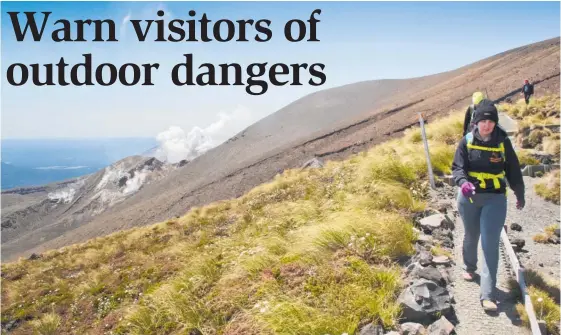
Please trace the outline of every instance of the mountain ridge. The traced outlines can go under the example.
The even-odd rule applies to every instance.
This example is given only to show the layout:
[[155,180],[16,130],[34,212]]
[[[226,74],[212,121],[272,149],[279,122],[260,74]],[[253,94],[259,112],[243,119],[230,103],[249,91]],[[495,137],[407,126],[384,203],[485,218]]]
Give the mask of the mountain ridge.
[[412,79],[386,79],[378,81],[364,81],[316,92],[299,99],[241,131],[229,140],[171,172],[160,180],[145,187],[131,197],[71,230],[63,230],[62,235],[40,244],[32,243],[20,236],[19,243],[3,243],[2,257],[10,258],[78,242],[122,229],[149,224],[184,214],[190,208],[216,201],[240,196],[253,187],[267,181],[284,169],[297,167],[312,157],[337,160],[376,144],[401,135],[408,128],[417,123],[416,114],[422,111],[429,122],[444,115],[451,109],[465,108],[475,90],[486,90],[492,100],[520,90],[522,80],[528,77],[546,79],[536,86],[536,95],[559,90],[559,60],[559,37],[512,49],[451,71]]

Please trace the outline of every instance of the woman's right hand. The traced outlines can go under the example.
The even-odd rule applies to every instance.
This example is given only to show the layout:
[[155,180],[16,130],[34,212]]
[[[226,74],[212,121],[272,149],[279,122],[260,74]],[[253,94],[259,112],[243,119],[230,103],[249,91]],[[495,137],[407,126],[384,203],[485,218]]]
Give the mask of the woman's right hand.
[[462,194],[466,197],[468,197],[474,194],[475,192],[475,186],[470,182],[466,182],[462,184],[461,189]]

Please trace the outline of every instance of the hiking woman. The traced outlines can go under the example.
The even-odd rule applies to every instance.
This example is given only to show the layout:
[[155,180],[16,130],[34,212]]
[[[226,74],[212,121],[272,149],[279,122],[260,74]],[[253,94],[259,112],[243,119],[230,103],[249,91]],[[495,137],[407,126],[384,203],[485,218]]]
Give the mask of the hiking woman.
[[476,127],[461,140],[457,148],[452,166],[455,183],[460,187],[457,200],[458,209],[465,228],[463,244],[464,279],[470,281],[474,279],[474,274],[477,269],[478,245],[480,235],[483,253],[480,289],[480,298],[481,304],[485,311],[497,311],[495,296],[499,251],[500,234],[506,219],[507,207],[507,181],[517,200],[516,209],[521,209],[525,206],[524,193],[524,183],[521,172],[518,159],[507,133],[498,126],[498,110],[490,100],[484,100],[478,106],[474,121]]

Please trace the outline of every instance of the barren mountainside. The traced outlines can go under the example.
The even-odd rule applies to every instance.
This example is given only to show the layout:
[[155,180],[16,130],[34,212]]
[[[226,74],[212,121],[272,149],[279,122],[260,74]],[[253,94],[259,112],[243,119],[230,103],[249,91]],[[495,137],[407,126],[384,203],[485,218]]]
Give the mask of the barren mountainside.
[[[169,168],[154,159],[149,165],[154,165],[149,182],[142,183],[136,191],[107,206],[98,199],[111,199],[110,192],[94,201],[96,189],[111,168],[80,179],[76,183],[83,182],[70,201],[65,202],[69,195],[58,190],[58,200],[53,200],[52,190],[43,189],[2,192],[2,258],[6,260],[78,242],[127,228],[146,225],[184,214],[193,206],[200,206],[211,202],[240,196],[257,185],[269,180],[280,171],[299,166],[312,157],[324,159],[343,159],[352,153],[401,135],[404,130],[417,123],[416,114],[422,111],[429,122],[447,114],[452,109],[464,109],[470,102],[472,93],[476,90],[486,91],[490,98],[498,101],[519,99],[523,80],[527,78],[534,82],[536,96],[559,91],[560,39],[555,38],[504,52],[452,71],[414,79],[366,81],[321,91],[301,98],[249,127],[226,142],[188,163]],[[129,177],[119,185],[120,177],[112,181],[112,190],[124,195],[127,185],[134,186]],[[126,171],[145,165],[146,157],[128,165]]]

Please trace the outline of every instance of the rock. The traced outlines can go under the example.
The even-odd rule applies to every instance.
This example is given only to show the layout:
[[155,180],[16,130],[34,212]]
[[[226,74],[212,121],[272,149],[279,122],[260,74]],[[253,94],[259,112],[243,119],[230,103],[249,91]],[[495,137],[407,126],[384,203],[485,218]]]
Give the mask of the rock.
[[323,162],[314,157],[306,162],[301,166],[302,169],[307,168],[321,168],[324,166]]
[[560,237],[560,229],[558,228],[554,230],[554,234],[558,237]]
[[454,245],[453,240],[451,238],[447,237],[442,237],[444,238],[440,239],[440,245],[443,247],[450,248],[448,249],[453,249]]
[[400,334],[403,335],[424,335],[425,333],[425,328],[422,324],[411,322],[407,322],[400,325]]
[[417,254],[417,257],[418,261],[421,266],[427,266],[431,264],[433,259],[432,254],[429,252],[425,250],[422,250],[418,256]]
[[9,332],[10,331],[18,327],[19,325],[20,320],[12,320],[7,323],[4,329]]
[[451,278],[452,278],[448,270],[444,269],[439,269],[440,272],[443,279],[446,284],[450,284],[452,282]]
[[446,256],[442,255],[438,256],[433,257],[432,262],[437,265],[447,265],[450,263],[450,259]]
[[408,265],[407,266],[405,270],[405,275],[408,276],[415,268],[418,264],[418,262],[413,262],[415,263],[412,263]]
[[432,245],[433,241],[433,238],[429,235],[422,234],[418,236],[417,242],[418,242],[422,245]]
[[522,138],[521,139],[520,144],[521,148],[525,148],[526,149],[531,148],[530,142],[528,138],[526,137]]
[[521,250],[525,245],[525,240],[518,238],[514,239],[509,239],[510,243],[513,245],[513,249],[516,250]]
[[383,331],[383,327],[378,325],[375,325],[371,323],[362,328],[360,331],[359,335],[383,335],[384,333]]
[[450,225],[444,214],[435,214],[424,218],[420,220],[420,224],[422,228],[426,231],[431,232],[436,229],[441,227],[446,228]]
[[450,229],[437,229],[432,232],[432,237],[437,240],[440,241],[440,245],[444,247],[451,248],[453,248],[454,245],[453,240],[453,235]]
[[555,244],[559,244],[560,242],[560,240],[558,236],[552,235],[554,236],[552,236],[548,238],[548,242]]
[[415,272],[417,268],[422,268],[422,266],[420,266],[419,262],[413,262],[406,267],[405,271],[405,275],[407,276]]
[[400,335],[400,333],[395,331],[391,331],[391,332],[386,333],[386,335]]
[[448,202],[437,202],[435,205],[435,207],[439,213],[445,214],[449,211],[448,210],[452,208],[452,205]]
[[422,322],[428,319],[435,319],[437,314],[444,315],[448,315],[452,312],[450,297],[448,291],[434,282],[424,279],[418,279],[401,293],[398,300],[402,309],[402,317],[407,322]]
[[447,335],[451,334],[454,329],[454,325],[450,322],[443,316],[440,319],[430,325],[427,329],[427,335]]
[[452,220],[450,216],[447,214],[444,215],[446,220],[446,225],[445,225],[447,229],[455,229],[455,225],[454,220]]
[[444,183],[448,184],[450,186],[455,186],[454,177],[451,175],[447,175],[440,177]]
[[543,263],[539,263],[539,266],[542,267],[544,266]]
[[511,230],[516,231],[522,231],[522,226],[517,223],[512,223],[510,227]]
[[414,276],[414,278],[423,278],[432,281],[441,285],[442,287],[446,283],[440,271],[437,269],[433,267],[423,267],[419,266],[412,271],[412,276]]
[[34,253],[32,253],[29,257],[28,259],[31,260],[36,260],[41,258],[43,256],[39,255],[38,255]]

